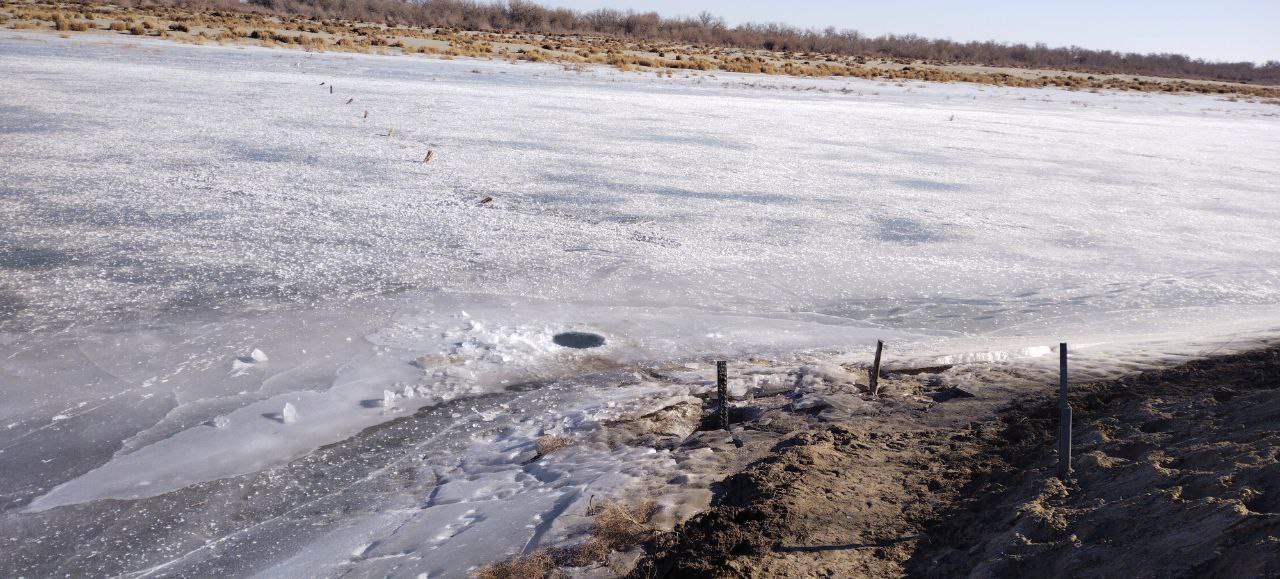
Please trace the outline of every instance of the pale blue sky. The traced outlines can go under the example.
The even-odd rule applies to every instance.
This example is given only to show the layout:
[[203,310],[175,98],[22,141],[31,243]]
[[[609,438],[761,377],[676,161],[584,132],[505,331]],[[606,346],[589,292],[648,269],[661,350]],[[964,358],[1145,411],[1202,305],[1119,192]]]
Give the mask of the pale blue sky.
[[854,29],[867,34],[906,33],[958,40],[995,40],[1007,42],[1044,42],[1053,46],[1077,45],[1087,48],[1140,52],[1175,52],[1213,60],[1280,60],[1280,0],[1097,0],[1053,1],[975,0],[966,2],[939,0],[910,0],[863,2],[820,0],[542,0],[546,5],[585,9],[605,7],[651,11],[670,16],[695,15],[703,10],[722,16],[731,24],[746,22],[783,22],[803,27]]

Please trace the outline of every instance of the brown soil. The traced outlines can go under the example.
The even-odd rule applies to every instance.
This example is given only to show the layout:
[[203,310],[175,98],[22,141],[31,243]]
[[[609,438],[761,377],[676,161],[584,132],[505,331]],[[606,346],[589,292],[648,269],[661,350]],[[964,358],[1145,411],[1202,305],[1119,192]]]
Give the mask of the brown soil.
[[1074,478],[1066,486],[1050,477],[1056,457],[1049,444],[1057,425],[1053,405],[1011,410],[1003,420],[1024,442],[1001,451],[993,476],[973,478],[965,489],[966,500],[950,508],[928,531],[933,540],[913,558],[908,570],[919,575],[975,574],[981,576],[1280,577],[1280,348],[1194,363],[1082,388],[1071,398],[1076,413]]
[[[646,545],[647,554],[631,573],[636,577],[989,576],[1280,576],[1280,347],[1242,355],[1212,359],[1074,389],[1076,472],[1066,485],[1054,479],[1056,407],[1043,384],[1035,397],[1016,397],[1017,388],[986,388],[978,399],[959,398],[931,406],[919,396],[900,397],[903,407],[830,422],[799,413],[786,423],[792,430],[767,455],[716,486],[713,507]],[[1005,376],[1005,387],[1019,380]]]

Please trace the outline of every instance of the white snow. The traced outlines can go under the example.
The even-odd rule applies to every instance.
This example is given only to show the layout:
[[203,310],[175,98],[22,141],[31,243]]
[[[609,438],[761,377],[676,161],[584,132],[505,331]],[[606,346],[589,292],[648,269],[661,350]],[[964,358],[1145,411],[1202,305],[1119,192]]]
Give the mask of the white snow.
[[[543,65],[298,52],[2,31],[0,35],[0,373],[0,499],[36,514],[106,498],[141,500],[206,482],[275,468],[384,422],[449,403],[454,421],[439,436],[454,446],[405,450],[440,479],[433,497],[390,494],[375,508],[304,538],[313,547],[258,561],[262,575],[307,575],[346,565],[363,575],[455,575],[510,551],[573,534],[572,514],[593,494],[606,496],[681,472],[675,457],[651,449],[572,446],[526,466],[533,440],[545,433],[584,435],[611,417],[659,408],[710,386],[697,363],[678,387],[641,381],[580,384],[574,378],[649,363],[823,350],[832,355],[812,367],[814,379],[849,380],[835,362],[866,359],[877,337],[895,363],[1020,362],[1049,365],[1059,341],[1072,342],[1073,367],[1100,374],[1249,345],[1280,330],[1280,107],[1205,97],[700,74],[665,79],[601,69],[582,74]],[[606,346],[577,351],[553,345],[550,337],[566,330],[601,334]],[[510,406],[467,405],[467,400],[516,387],[534,388]],[[773,376],[734,377],[733,394],[779,385]],[[162,569],[178,569],[192,559],[174,556]]]

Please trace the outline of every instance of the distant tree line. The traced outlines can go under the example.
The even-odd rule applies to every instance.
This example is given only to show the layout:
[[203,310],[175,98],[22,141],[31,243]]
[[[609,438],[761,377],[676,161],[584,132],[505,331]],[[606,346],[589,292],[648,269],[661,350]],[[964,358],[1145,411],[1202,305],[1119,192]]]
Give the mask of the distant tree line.
[[[1091,72],[1195,78],[1280,85],[1280,61],[1271,60],[1259,66],[1251,62],[1212,62],[1177,54],[1142,54],[1071,47],[983,42],[960,42],[909,35],[868,36],[852,30],[838,30],[831,26],[822,31],[779,24],[745,24],[729,27],[722,18],[704,12],[696,17],[663,18],[655,12],[622,11],[606,8],[584,12],[561,8],[549,8],[524,0],[481,2],[470,0],[247,0],[247,4],[265,11],[318,18],[361,20],[395,25],[554,34],[597,34],[637,40],[666,41],[699,45],[896,59],[905,59],[1015,67],[1065,69]],[[246,6],[237,0],[158,0],[165,4],[235,8]],[[140,4],[156,0],[131,0]]]

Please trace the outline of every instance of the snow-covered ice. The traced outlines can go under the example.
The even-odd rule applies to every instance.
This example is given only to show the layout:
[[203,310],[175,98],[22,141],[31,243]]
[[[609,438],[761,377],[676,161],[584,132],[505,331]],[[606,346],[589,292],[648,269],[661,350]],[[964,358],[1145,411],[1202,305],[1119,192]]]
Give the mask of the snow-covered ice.
[[[7,574],[331,574],[452,576],[506,553],[573,535],[574,510],[592,495],[606,496],[678,473],[677,457],[664,450],[581,443],[529,464],[534,439],[550,433],[584,440],[607,420],[678,403],[705,381],[655,382],[632,372],[639,365],[821,350],[860,360],[879,336],[897,361],[1050,361],[1057,341],[1071,341],[1080,367],[1100,371],[1248,343],[1280,331],[1280,107],[1206,97],[701,74],[666,77],[601,69],[578,73],[547,65],[299,52],[3,31],[0,39],[0,424],[0,536],[42,538],[19,551],[0,546],[0,569]],[[557,346],[552,336],[573,331],[600,334],[603,347],[581,350]]]

